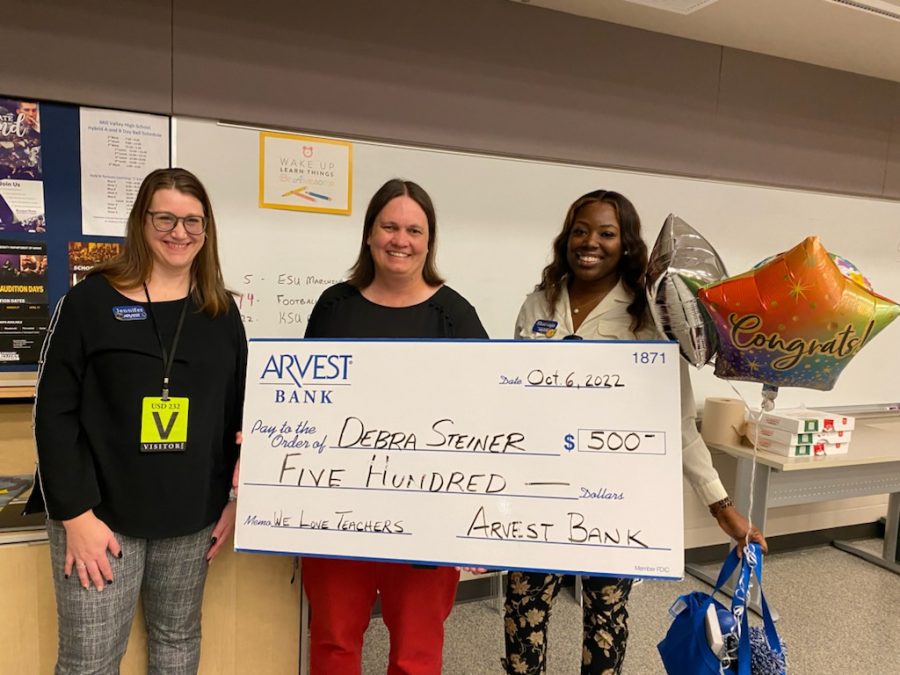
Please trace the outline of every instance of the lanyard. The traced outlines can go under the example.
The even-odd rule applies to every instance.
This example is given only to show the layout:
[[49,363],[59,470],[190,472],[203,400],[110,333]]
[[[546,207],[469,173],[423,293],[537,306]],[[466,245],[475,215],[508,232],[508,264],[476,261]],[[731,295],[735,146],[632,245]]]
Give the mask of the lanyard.
[[175,352],[180,336],[186,314],[187,307],[190,296],[190,288],[188,295],[184,300],[170,351],[166,350],[158,323],[155,318],[149,293],[146,283],[143,286],[148,304],[148,311],[155,329],[161,350],[164,366],[164,373],[162,385],[162,394],[161,398],[164,400],[169,400],[169,377],[173,365]]

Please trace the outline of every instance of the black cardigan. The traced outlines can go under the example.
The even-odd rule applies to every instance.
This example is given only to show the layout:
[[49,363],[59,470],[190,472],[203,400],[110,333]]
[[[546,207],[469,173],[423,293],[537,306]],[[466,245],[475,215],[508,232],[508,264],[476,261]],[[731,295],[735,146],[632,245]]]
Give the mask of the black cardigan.
[[196,532],[218,519],[227,497],[238,452],[234,437],[241,424],[247,345],[239,313],[233,302],[227,313],[211,319],[190,300],[171,374],[170,396],[189,398],[188,448],[182,452],[146,454],[139,452],[142,398],[160,396],[163,373],[161,349],[149,310],[158,324],[166,347],[169,351],[184,300],[147,303],[130,300],[113,289],[103,276],[95,275],[76,285],[57,305],[43,348],[35,402],[35,433],[38,455],[37,483],[27,507],[32,512],[45,508],[51,519],[66,520],[90,509],[115,532],[135,537],[156,538],[179,536]]

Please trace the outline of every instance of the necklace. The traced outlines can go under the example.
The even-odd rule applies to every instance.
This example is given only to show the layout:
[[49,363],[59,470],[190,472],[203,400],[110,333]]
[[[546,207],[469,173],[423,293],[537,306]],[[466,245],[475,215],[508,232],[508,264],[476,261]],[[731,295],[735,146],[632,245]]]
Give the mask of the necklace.
[[582,309],[591,309],[598,304],[601,298],[593,296],[582,302],[577,304],[573,304],[569,301],[572,308],[572,314],[580,314]]

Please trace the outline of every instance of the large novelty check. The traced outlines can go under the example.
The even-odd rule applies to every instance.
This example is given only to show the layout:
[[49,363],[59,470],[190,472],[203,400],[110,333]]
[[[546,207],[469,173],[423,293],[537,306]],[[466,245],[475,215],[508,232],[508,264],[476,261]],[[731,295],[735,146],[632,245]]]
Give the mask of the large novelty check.
[[637,577],[680,578],[683,570],[683,540],[678,349],[673,342],[524,341],[399,341],[250,340],[236,537],[238,550],[458,565],[594,573]]

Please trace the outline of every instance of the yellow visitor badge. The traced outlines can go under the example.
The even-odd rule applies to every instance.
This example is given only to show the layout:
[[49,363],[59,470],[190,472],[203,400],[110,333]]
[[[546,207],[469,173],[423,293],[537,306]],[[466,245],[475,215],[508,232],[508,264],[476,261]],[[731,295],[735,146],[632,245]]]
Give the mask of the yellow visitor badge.
[[188,423],[188,415],[189,399],[184,397],[170,397],[166,399],[158,397],[144,397],[142,405],[141,441],[140,448],[141,452],[180,452],[186,450]]

